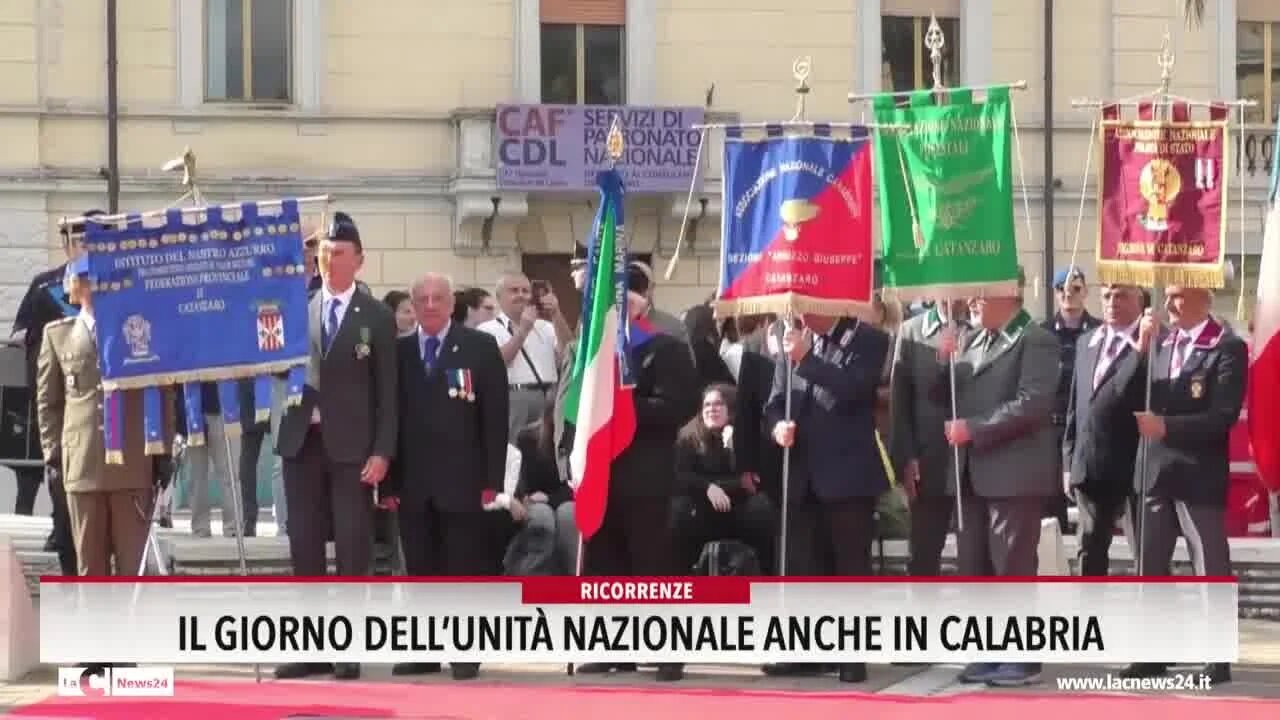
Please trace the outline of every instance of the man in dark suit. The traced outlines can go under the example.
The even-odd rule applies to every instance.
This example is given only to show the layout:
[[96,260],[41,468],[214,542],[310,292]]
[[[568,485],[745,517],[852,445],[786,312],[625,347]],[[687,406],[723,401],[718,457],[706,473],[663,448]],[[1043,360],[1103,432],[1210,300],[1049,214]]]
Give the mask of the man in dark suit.
[[1127,285],[1110,285],[1103,288],[1103,325],[1077,338],[1062,452],[1065,492],[1074,498],[1079,509],[1078,529],[1080,574],[1084,576],[1107,576],[1109,572],[1109,550],[1117,523],[1125,513],[1132,495],[1133,470],[1138,450],[1138,434],[1134,413],[1145,408],[1147,341],[1139,339],[1139,325],[1144,305],[1140,288]]
[[[399,510],[400,539],[409,576],[482,576],[498,574],[500,553],[493,548],[493,523],[483,507],[503,490],[508,440],[508,406],[507,369],[494,336],[451,322],[455,302],[451,280],[443,275],[427,274],[412,285],[411,298],[419,325],[417,332],[397,340],[397,364],[400,381],[398,453],[384,494],[384,503]],[[397,676],[440,671],[439,664],[411,663],[398,665],[392,670]],[[478,675],[478,664],[452,663],[453,679],[472,679]]]
[[[1184,536],[1196,575],[1218,577],[1232,575],[1225,521],[1229,471],[1229,436],[1244,403],[1249,356],[1245,342],[1211,317],[1212,293],[1203,289],[1174,286],[1166,288],[1166,307],[1172,324],[1154,352],[1150,412],[1136,412],[1138,432],[1147,442],[1145,476],[1140,465],[1135,473],[1135,491],[1147,501],[1137,523],[1142,573],[1148,576],[1168,576],[1177,536]],[[1149,677],[1165,673],[1165,664],[1134,664],[1123,671],[1127,677]],[[1232,680],[1228,663],[1213,663],[1203,669],[1215,686]],[[1149,335],[1154,334],[1154,318],[1143,318]]]
[[[373,529],[373,488],[382,482],[396,447],[398,398],[395,321],[391,310],[369,295],[356,290],[355,276],[363,262],[362,244],[355,222],[345,213],[337,212],[318,253],[323,287],[309,302],[310,355],[301,404],[289,408],[281,421],[277,449],[284,460],[284,484],[290,514],[289,545],[294,574],[302,576],[323,576],[327,569],[325,544],[333,532],[338,575],[362,576],[371,574]],[[329,671],[327,664],[288,664],[276,669],[277,678],[298,678]],[[359,678],[359,665],[339,664],[333,670],[339,679]]]
[[[876,435],[875,414],[877,391],[890,343],[887,333],[859,320],[807,314],[803,318],[804,327],[787,328],[781,345],[790,362],[778,362],[766,415],[775,443],[784,448],[791,447],[785,558],[787,575],[871,576],[871,547],[876,532],[875,513],[879,497],[890,487]],[[822,670],[821,665],[767,665],[764,672],[774,675],[814,674]],[[843,682],[865,682],[867,669],[862,663],[841,665],[838,678]],[[789,418],[786,414],[788,372],[792,367]]]
[[[659,331],[648,319],[648,275],[633,266],[628,272],[628,311],[632,328],[627,358],[635,375],[634,399],[636,427],[631,444],[616,457],[611,466],[607,504],[602,524],[583,546],[582,575],[601,576],[656,576],[677,574],[677,565],[670,528],[670,508],[677,491],[675,479],[675,442],[679,429],[696,414],[700,404],[692,355],[686,342]],[[634,670],[634,664],[587,663],[577,669],[584,673]],[[660,664],[657,676],[658,681],[677,681],[683,677],[682,665]],[[637,327],[644,328],[645,341],[641,342]]]

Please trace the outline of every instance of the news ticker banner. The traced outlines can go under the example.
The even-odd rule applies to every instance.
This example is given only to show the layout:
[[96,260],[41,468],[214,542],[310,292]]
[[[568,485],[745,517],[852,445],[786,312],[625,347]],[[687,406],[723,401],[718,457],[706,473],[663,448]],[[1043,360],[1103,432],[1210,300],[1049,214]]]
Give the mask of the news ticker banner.
[[1074,663],[1181,662],[1236,662],[1238,655],[1237,587],[1234,581],[1186,582],[913,582],[772,582],[741,578],[601,579],[542,577],[482,582],[396,578],[348,582],[287,581],[274,578],[126,578],[89,581],[47,577],[41,586],[41,662],[67,665],[86,658],[135,663],[430,662],[532,663],[635,662],[738,663],[799,662],[962,662],[985,661]]

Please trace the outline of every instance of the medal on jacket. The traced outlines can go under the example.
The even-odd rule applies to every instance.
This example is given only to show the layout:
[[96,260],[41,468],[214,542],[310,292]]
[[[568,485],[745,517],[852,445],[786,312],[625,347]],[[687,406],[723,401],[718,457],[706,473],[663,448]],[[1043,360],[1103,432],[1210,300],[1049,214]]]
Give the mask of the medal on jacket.
[[474,402],[475,398],[474,389],[471,379],[470,371],[466,369],[457,369],[449,372],[449,377],[450,387],[448,392],[451,398],[456,398],[465,400],[469,402]]
[[1196,377],[1190,381],[1190,389],[1191,397],[1198,400],[1202,398],[1204,393],[1204,384],[1202,378]]

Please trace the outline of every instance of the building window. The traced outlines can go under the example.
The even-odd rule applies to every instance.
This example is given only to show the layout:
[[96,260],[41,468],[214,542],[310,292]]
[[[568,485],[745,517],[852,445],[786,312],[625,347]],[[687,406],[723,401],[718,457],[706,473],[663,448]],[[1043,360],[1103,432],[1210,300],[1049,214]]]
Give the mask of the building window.
[[543,23],[541,27],[542,86],[541,96],[544,103],[565,104],[624,105],[625,75],[625,30],[620,25],[606,25]]
[[226,102],[290,103],[292,94],[292,76],[293,0],[205,0],[205,97],[208,102]]
[[1247,123],[1271,124],[1276,122],[1276,105],[1280,100],[1280,22],[1242,21],[1237,24],[1237,47],[1236,70],[1238,92],[1241,98],[1255,100],[1259,105],[1245,110]]
[[[930,89],[933,84],[933,66],[929,49],[924,46],[924,39],[930,24],[930,17],[887,15],[881,18],[882,36],[882,88],[887,91],[898,92]],[[942,17],[937,19],[946,40],[942,52],[942,83],[948,87],[960,86],[959,61],[960,26],[958,18]]]

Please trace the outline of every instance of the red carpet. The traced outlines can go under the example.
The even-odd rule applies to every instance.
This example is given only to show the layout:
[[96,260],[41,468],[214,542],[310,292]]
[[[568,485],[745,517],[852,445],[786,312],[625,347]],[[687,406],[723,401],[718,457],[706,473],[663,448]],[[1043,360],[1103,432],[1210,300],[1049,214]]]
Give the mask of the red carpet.
[[91,718],[98,720],[282,720],[286,718],[415,718],[422,720],[566,720],[607,717],[611,720],[642,720],[692,718],[699,720],[773,720],[791,715],[809,720],[847,720],[861,712],[880,720],[922,720],[929,717],[950,720],[1075,720],[1085,717],[1153,717],[1162,720],[1274,720],[1280,716],[1280,702],[1232,699],[1183,699],[1171,697],[1087,696],[1062,694],[1020,695],[981,693],[937,699],[899,697],[853,693],[769,692],[689,689],[552,687],[482,684],[398,684],[392,683],[270,682],[259,685],[240,681],[179,681],[175,697],[150,699],[74,698],[55,697],[11,712],[10,716],[30,718]]

